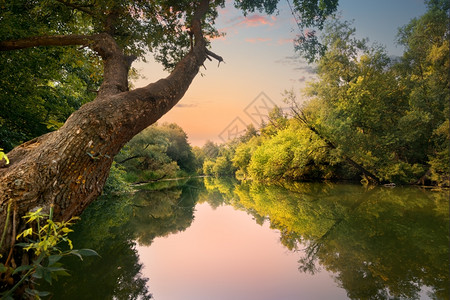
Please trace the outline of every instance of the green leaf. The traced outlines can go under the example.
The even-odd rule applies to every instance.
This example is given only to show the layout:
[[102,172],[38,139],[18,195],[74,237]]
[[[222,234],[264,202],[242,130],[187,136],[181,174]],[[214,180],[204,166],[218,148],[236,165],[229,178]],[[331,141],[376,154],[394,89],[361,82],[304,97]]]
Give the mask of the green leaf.
[[50,295],[51,293],[47,291],[39,291],[34,289],[26,288],[25,291],[26,294],[32,296],[32,299],[40,299],[40,297],[45,297]]
[[40,297],[45,297],[50,295],[51,293],[47,291],[35,291],[37,292],[36,295]]
[[49,269],[51,268],[43,268],[43,276],[44,280],[50,284],[52,284],[52,280],[51,271]]
[[59,261],[62,257],[61,255],[52,255],[48,257],[49,261],[48,265],[49,267],[53,265]]
[[8,269],[3,263],[0,263],[0,273],[5,273]]
[[68,253],[76,256],[80,258],[80,260],[83,260],[83,258],[79,252],[79,250],[73,250]]
[[60,276],[72,276],[66,271],[68,270],[63,269],[65,270],[56,271],[52,273],[53,278],[56,280],[57,280],[57,277]]
[[43,278],[44,274],[44,268],[42,266],[38,266],[36,269],[35,273],[31,276],[37,279],[39,279]]
[[91,249],[82,249],[78,250],[79,254],[83,256],[99,256],[99,254],[95,251]]
[[13,275],[17,274],[18,273],[23,271],[27,271],[34,268],[34,266],[32,265],[23,265],[18,267],[17,267],[12,274]]
[[77,256],[82,260],[83,260],[83,256],[99,256],[99,254],[95,251],[91,249],[82,249],[78,250],[73,250],[68,253]]

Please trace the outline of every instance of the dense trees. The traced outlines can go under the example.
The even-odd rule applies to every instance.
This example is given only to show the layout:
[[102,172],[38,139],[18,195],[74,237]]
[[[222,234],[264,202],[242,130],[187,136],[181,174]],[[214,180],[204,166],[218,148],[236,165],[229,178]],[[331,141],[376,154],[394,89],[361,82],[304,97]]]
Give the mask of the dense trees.
[[[70,112],[91,99],[96,99],[83,105],[71,115],[58,130],[42,135],[15,148],[7,154],[11,162],[8,168],[0,168],[0,228],[4,228],[8,204],[12,203],[15,228],[9,227],[7,241],[0,250],[2,254],[15,239],[10,236],[21,226],[20,217],[34,207],[54,207],[55,219],[67,219],[79,213],[101,193],[114,157],[131,138],[156,121],[181,99],[207,58],[223,59],[207,48],[208,39],[218,34],[213,25],[219,8],[225,5],[225,0],[209,1],[105,1],[35,1],[21,0],[2,2],[0,22],[0,46],[2,64],[18,64],[17,70],[12,66],[4,69],[18,72],[2,81],[2,104],[1,124],[3,137],[7,139],[1,147],[8,149],[29,138],[60,126]],[[140,89],[129,90],[128,78],[132,61],[149,51],[172,73],[167,77]],[[295,1],[294,9],[299,15],[304,25],[321,27],[326,17],[336,9],[337,1]],[[275,13],[277,1],[235,1],[235,5],[245,13],[258,12]],[[2,110],[10,110],[17,95],[21,107],[16,112],[24,112],[17,125]],[[35,126],[20,124],[35,117],[38,121]],[[96,77],[100,65],[102,70],[101,78]],[[79,72],[72,72],[72,68],[80,68]]]
[[318,68],[318,80],[310,83],[305,93],[308,100],[301,103],[293,91],[286,92],[286,101],[291,105],[293,113],[289,119],[276,108],[270,115],[269,122],[261,128],[258,135],[229,147],[233,152],[231,161],[238,168],[237,177],[268,181],[326,179],[358,179],[380,183],[393,182],[403,184],[421,183],[449,186],[449,105],[450,101],[449,74],[449,4],[444,1],[429,1],[427,13],[420,18],[413,20],[399,31],[399,42],[406,47],[403,56],[397,59],[390,58],[381,45],[370,45],[366,39],[357,39],[350,23],[334,20],[327,23],[322,44],[326,50],[317,62]]
[[124,147],[115,158],[116,166],[123,169],[126,173],[125,177],[127,181],[132,183],[143,182],[164,178],[165,177],[172,178],[185,175],[194,172],[198,166],[191,148],[187,140],[186,134],[177,124],[154,124],[144,130],[136,136],[128,143]]

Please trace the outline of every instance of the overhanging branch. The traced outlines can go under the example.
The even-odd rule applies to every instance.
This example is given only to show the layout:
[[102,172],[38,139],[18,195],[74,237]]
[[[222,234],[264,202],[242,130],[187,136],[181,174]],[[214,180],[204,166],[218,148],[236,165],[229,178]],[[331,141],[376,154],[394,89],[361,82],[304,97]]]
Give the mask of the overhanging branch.
[[5,51],[18,50],[28,48],[43,46],[60,46],[81,45],[86,46],[91,44],[98,39],[100,35],[55,35],[53,36],[39,36],[7,41],[0,41],[0,51]]

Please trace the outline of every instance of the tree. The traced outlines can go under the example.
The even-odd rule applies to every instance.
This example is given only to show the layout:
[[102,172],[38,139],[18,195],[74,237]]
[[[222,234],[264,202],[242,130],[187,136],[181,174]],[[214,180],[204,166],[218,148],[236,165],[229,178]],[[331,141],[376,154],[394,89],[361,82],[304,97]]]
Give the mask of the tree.
[[[13,203],[13,225],[6,229],[10,237],[21,224],[21,216],[35,207],[42,207],[46,210],[53,205],[55,219],[67,219],[79,213],[101,193],[114,157],[132,137],[157,120],[174,106],[183,96],[207,58],[223,59],[208,49],[208,39],[217,35],[217,31],[213,27],[218,8],[224,6],[225,0],[206,1],[112,1],[106,0],[79,2],[62,0],[33,2],[26,0],[2,3],[1,26],[14,27],[18,22],[26,28],[1,37],[0,50],[9,53],[31,49],[50,49],[54,47],[77,47],[83,54],[101,58],[103,66],[103,79],[94,101],[85,104],[72,114],[58,130],[35,138],[13,149],[8,155],[11,163],[8,168],[0,168],[0,228],[4,228],[8,203]],[[172,70],[169,76],[139,89],[129,90],[128,77],[131,64],[135,58],[143,55],[147,51],[152,52],[165,68]],[[321,25],[328,14],[336,9],[337,1],[324,1],[305,0],[295,2],[295,9],[307,25]],[[242,0],[234,2],[245,14],[256,11],[274,13],[278,1],[269,0],[261,1]],[[9,238],[0,251],[4,252],[13,242],[15,238]],[[37,22],[26,25],[27,18]]]
[[195,171],[196,163],[191,147],[188,142],[186,133],[176,124],[153,124],[134,137],[132,140],[125,145],[114,160],[126,171],[126,179],[132,183],[152,181],[166,177],[170,177],[183,176],[186,172],[191,173]]
[[339,150],[347,161],[362,171],[366,177],[378,182],[415,183],[424,174],[433,173],[434,180],[443,182],[444,174],[448,174],[445,157],[448,150],[448,141],[444,142],[446,133],[442,129],[448,121],[449,88],[448,67],[449,63],[448,48],[448,18],[449,4],[441,1],[430,1],[428,12],[418,20],[414,20],[400,31],[400,42],[408,47],[400,61],[390,59],[384,48],[378,45],[368,45],[367,40],[355,39],[354,30],[348,22],[334,21],[327,26],[324,44],[328,48],[318,62],[318,73],[320,80],[311,84],[308,93],[311,99],[304,113],[297,114],[300,120],[309,123],[309,127],[328,141],[328,145]]
[[408,111],[400,121],[400,125],[403,131],[409,133],[404,135],[401,141],[404,150],[410,153],[414,161],[427,161],[425,175],[420,179],[422,183],[430,179],[437,184],[449,186],[450,169],[449,164],[449,131],[450,75],[448,71],[450,67],[449,46],[450,42],[449,19],[450,4],[446,1],[438,0],[428,1],[428,11],[420,18],[411,20],[411,22],[399,30],[398,37],[399,44],[405,46],[406,50],[396,68],[398,74],[408,94]]

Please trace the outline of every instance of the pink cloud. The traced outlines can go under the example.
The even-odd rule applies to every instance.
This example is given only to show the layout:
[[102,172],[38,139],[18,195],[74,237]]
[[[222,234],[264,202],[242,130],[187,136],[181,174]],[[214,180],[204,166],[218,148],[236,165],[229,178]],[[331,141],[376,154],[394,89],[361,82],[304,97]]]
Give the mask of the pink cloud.
[[222,41],[226,40],[226,36],[224,35],[219,35],[221,36],[216,36],[209,39],[214,40],[218,41],[216,40],[222,40]]
[[250,16],[245,18],[240,22],[236,25],[244,25],[248,27],[256,27],[260,26],[265,25],[273,26],[275,20],[273,18],[269,18],[264,16],[258,15],[252,15]]
[[280,45],[285,45],[283,44],[293,43],[293,39],[283,38],[281,39],[280,39],[276,42]]
[[246,38],[245,41],[251,43],[262,43],[271,41],[271,39],[269,38]]

